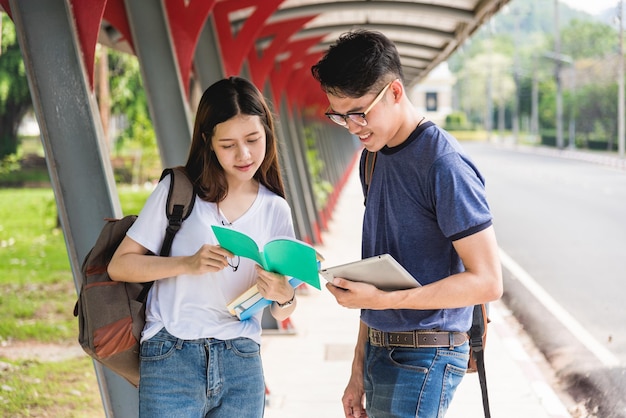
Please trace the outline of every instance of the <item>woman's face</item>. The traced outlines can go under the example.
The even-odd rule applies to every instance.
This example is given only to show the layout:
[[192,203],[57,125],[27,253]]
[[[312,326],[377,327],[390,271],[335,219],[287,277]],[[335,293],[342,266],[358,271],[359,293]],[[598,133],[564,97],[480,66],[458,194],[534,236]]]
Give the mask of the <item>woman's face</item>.
[[216,125],[215,132],[211,140],[211,145],[219,161],[225,172],[229,185],[250,181],[261,165],[265,157],[266,147],[266,135],[259,116],[244,115],[240,114],[222,123]]

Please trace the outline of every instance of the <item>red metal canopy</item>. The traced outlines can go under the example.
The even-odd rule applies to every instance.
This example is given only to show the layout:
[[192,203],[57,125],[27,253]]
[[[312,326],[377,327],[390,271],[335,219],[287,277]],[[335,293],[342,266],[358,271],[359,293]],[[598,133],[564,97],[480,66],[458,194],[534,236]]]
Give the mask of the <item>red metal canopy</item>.
[[[423,0],[407,1],[383,0],[361,1],[339,0],[163,0],[183,84],[188,87],[193,73],[193,59],[200,33],[208,17],[212,15],[216,28],[222,64],[226,75],[239,74],[246,59],[252,80],[261,88],[269,81],[275,98],[285,93],[289,102],[301,106],[324,103],[325,99],[314,86],[308,68],[317,61],[323,52],[341,33],[354,28],[361,27],[382,31],[395,42],[401,55],[408,85],[415,84],[429,73],[435,66],[444,61],[476,30],[492,15],[504,6],[510,0]],[[74,15],[90,82],[93,86],[95,46],[97,42],[133,53],[133,42],[123,0],[68,0]],[[0,6],[10,14],[8,0],[0,0]]]

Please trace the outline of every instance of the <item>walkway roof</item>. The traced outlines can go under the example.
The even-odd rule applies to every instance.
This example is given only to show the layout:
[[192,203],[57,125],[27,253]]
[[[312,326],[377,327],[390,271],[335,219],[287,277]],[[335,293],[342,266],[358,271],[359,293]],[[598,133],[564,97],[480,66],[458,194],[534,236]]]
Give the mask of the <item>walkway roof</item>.
[[[261,87],[269,80],[275,93],[286,93],[289,100],[305,105],[312,100],[319,100],[319,95],[310,95],[303,104],[302,89],[288,87],[301,85],[302,77],[310,77],[309,68],[341,33],[354,28],[366,28],[383,32],[397,44],[402,60],[407,84],[412,85],[424,78],[432,69],[445,60],[489,18],[507,4],[510,0],[380,0],[362,1],[340,0],[163,0],[183,82],[188,84],[193,72],[194,52],[201,32],[208,18],[212,17],[218,40],[224,75],[240,74],[245,63],[254,82]],[[83,48],[87,68],[93,73],[95,46],[97,42],[128,52],[134,51],[126,4],[129,0],[67,0],[72,6]],[[10,13],[9,0],[0,0],[0,5]]]

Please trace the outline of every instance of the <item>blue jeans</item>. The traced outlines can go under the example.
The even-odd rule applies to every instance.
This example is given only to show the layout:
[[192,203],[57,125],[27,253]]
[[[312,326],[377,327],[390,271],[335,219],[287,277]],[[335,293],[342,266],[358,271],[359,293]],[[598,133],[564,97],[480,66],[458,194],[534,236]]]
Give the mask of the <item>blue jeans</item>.
[[250,339],[240,338],[225,341],[213,339],[183,340],[176,338],[163,329],[154,336],[141,344],[140,382],[139,391],[139,415],[146,418],[165,417],[205,418],[262,417],[264,412],[265,396],[265,387],[259,345]]
[[469,343],[464,344],[451,350],[447,347],[443,348],[388,348],[371,346],[367,341],[364,369],[364,384],[366,399],[366,410],[369,418],[396,417],[409,418],[439,418],[445,415],[454,393],[465,374],[469,356]]

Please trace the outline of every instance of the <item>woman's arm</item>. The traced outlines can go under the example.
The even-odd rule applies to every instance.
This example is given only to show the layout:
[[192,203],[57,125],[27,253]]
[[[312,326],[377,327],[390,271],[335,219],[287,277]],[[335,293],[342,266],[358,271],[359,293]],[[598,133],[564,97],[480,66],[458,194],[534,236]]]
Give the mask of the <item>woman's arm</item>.
[[112,280],[130,282],[146,282],[185,274],[196,275],[219,271],[228,266],[227,257],[233,257],[232,253],[218,246],[204,244],[195,254],[188,256],[164,257],[147,254],[148,250],[130,237],[126,236],[115,252],[107,269]]

